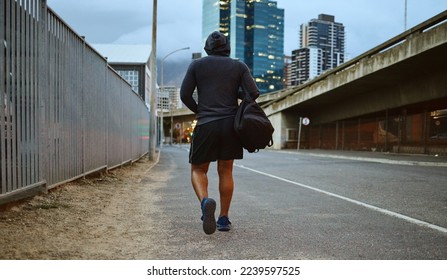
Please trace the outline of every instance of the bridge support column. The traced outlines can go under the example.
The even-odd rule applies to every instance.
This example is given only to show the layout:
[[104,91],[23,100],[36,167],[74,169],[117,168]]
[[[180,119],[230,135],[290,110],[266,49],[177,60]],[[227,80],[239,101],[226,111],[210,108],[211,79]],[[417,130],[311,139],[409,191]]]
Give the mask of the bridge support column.
[[297,148],[297,141],[299,122],[300,117],[306,117],[304,116],[300,116],[295,113],[288,113],[283,111],[269,116],[269,118],[275,130],[273,136],[274,145],[271,147],[274,149],[293,148]]

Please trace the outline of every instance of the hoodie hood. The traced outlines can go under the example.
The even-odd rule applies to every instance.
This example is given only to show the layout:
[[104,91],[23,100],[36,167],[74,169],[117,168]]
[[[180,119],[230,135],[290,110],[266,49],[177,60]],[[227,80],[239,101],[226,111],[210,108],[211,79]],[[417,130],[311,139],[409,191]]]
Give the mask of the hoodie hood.
[[218,31],[215,31],[209,35],[206,41],[206,43],[204,49],[208,55],[214,55],[229,56],[230,54],[230,46],[226,36]]

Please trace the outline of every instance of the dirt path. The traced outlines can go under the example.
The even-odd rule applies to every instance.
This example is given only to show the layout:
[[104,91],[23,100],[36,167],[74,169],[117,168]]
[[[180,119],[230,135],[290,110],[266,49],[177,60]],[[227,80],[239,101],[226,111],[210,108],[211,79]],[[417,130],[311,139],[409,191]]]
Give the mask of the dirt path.
[[[157,210],[150,206],[160,199],[154,194],[154,190],[160,187],[167,179],[169,173],[159,172],[153,175],[149,172],[155,163],[144,158],[132,165],[116,169],[97,177],[79,180],[54,189],[47,193],[34,198],[0,210],[0,259],[132,259],[151,258],[151,249],[156,234],[151,225],[151,213]],[[151,181],[145,184],[142,180]]]

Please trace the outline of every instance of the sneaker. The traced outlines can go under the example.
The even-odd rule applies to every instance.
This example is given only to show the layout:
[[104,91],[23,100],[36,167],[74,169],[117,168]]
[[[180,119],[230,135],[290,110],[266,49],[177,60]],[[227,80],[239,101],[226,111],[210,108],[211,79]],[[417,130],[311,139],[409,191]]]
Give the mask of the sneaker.
[[220,231],[229,231],[231,228],[231,223],[228,218],[227,216],[222,216],[218,218],[217,225],[217,229]]
[[206,234],[210,234],[214,233],[216,229],[216,224],[215,215],[216,204],[215,200],[214,200],[210,198],[204,198],[201,204],[202,212],[203,229]]

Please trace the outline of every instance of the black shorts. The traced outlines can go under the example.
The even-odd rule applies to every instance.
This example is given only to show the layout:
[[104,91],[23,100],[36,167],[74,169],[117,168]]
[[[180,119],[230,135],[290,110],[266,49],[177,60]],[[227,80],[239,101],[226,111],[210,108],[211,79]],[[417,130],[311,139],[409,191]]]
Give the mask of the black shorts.
[[229,117],[200,125],[195,127],[192,138],[189,157],[189,163],[198,164],[219,160],[243,159],[243,147],[237,135],[234,130],[234,117]]

